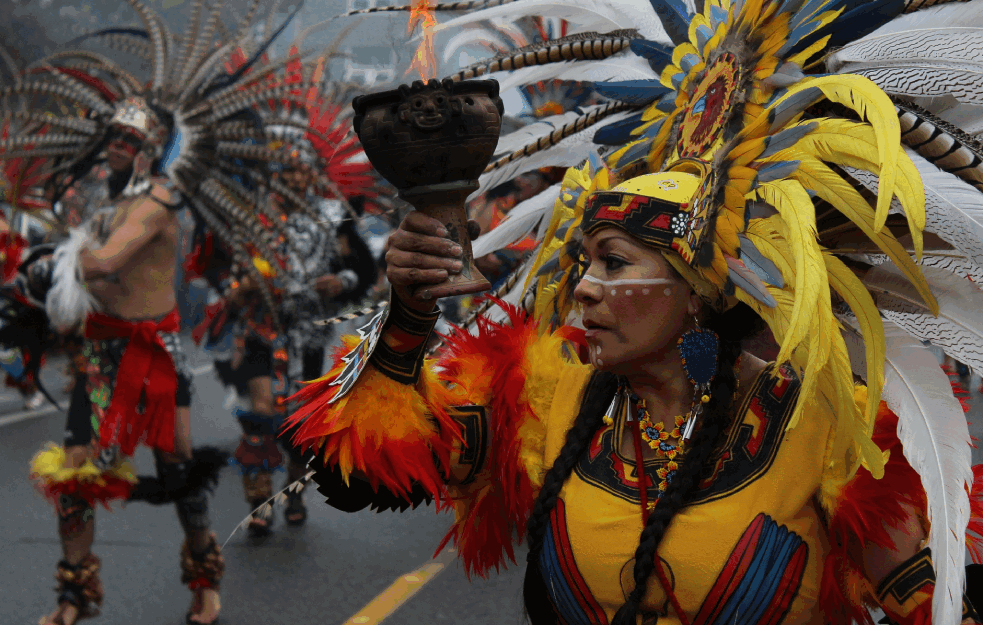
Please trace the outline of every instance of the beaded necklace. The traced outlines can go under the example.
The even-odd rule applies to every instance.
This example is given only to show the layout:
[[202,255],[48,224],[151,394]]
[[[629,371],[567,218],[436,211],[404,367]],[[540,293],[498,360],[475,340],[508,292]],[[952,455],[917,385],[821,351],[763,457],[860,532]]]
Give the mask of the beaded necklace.
[[[692,416],[692,412],[685,415],[678,415],[674,417],[674,427],[670,431],[662,421],[654,423],[645,401],[633,393],[629,395],[634,406],[641,438],[653,450],[668,461],[666,465],[658,468],[656,472],[659,479],[657,498],[661,498],[678,471],[677,456],[683,452],[685,445],[685,441],[682,436],[682,429]],[[676,444],[668,443],[669,438],[677,440]]]

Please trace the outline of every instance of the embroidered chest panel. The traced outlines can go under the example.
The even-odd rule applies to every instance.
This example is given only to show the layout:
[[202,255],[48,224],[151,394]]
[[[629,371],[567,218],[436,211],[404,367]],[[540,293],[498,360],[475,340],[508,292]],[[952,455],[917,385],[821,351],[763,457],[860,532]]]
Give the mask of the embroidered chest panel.
[[[702,483],[692,503],[704,503],[728,496],[744,488],[765,474],[773,463],[790,419],[800,390],[800,383],[789,368],[783,366],[777,379],[771,377],[772,364],[759,375],[741,405],[738,413],[744,416],[730,431],[726,442],[716,457],[714,470],[711,476]],[[640,504],[639,477],[635,462],[620,453],[621,436],[630,436],[630,430],[621,431],[618,423],[600,428],[595,434],[587,451],[580,459],[574,470],[580,479],[617,497],[635,504]],[[664,458],[645,461],[645,482],[650,502],[657,496],[659,480],[656,471],[668,462]]]

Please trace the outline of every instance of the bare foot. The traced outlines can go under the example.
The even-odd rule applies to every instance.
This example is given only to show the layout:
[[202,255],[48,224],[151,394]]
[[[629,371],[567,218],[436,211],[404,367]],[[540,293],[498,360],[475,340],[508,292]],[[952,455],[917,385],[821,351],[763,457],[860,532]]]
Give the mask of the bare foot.
[[46,617],[42,617],[39,621],[39,625],[74,625],[78,617],[78,608],[70,603],[62,603],[55,612]]
[[206,625],[213,623],[218,619],[221,608],[220,594],[215,589],[209,588],[194,591],[194,598],[192,612],[187,620],[191,623],[200,623]]

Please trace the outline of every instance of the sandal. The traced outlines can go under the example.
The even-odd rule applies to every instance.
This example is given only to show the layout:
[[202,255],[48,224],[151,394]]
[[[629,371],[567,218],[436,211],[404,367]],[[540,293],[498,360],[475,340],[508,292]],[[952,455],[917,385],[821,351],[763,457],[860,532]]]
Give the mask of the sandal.
[[210,543],[204,552],[200,554],[192,554],[186,539],[182,546],[181,555],[181,582],[186,585],[194,593],[192,607],[186,614],[185,623],[189,625],[216,625],[219,621],[218,614],[212,621],[205,623],[193,621],[192,617],[200,613],[204,608],[203,593],[209,589],[218,593],[220,581],[224,573],[225,565],[220,548],[213,533],[210,538]]
[[301,526],[306,522],[307,516],[307,510],[303,500],[302,492],[287,492],[287,505],[284,512],[285,522],[291,526]]

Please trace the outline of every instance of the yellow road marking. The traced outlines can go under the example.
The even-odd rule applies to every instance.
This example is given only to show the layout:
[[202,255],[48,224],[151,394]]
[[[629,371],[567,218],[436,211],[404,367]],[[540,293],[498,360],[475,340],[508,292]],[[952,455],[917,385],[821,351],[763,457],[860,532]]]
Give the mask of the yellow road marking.
[[397,578],[389,587],[373,599],[358,612],[347,620],[343,625],[376,625],[390,616],[450,564],[457,555],[456,549],[448,546],[439,556],[418,568]]

